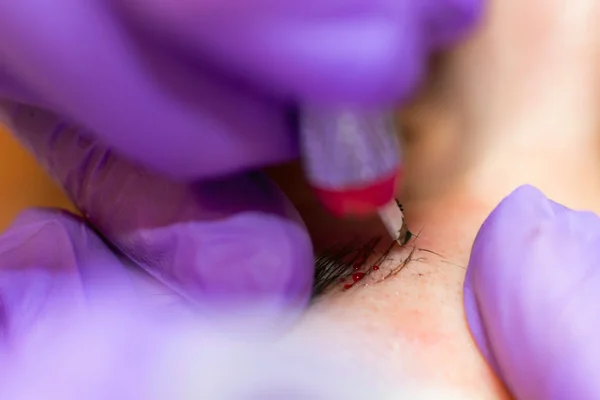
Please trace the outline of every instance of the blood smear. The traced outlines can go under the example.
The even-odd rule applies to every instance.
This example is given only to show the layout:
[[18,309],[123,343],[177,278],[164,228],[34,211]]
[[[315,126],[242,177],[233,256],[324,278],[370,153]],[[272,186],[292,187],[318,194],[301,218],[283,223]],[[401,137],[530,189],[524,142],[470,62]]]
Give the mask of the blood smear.
[[356,272],[358,273],[354,273],[352,276],[353,281],[356,282],[360,281],[364,276],[365,274],[362,272]]

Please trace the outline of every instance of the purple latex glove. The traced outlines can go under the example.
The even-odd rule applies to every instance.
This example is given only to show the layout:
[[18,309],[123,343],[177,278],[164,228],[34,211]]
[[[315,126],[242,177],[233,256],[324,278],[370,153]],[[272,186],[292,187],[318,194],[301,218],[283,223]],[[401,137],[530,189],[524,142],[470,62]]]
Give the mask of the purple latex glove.
[[0,96],[40,105],[81,124],[101,137],[119,152],[156,169],[182,177],[198,178],[245,170],[288,159],[296,155],[297,147],[285,117],[284,102],[357,102],[375,104],[401,99],[411,91],[423,73],[426,56],[433,48],[460,37],[480,13],[482,0],[319,0],[278,2],[271,0],[170,2],[166,1],[100,0],[82,2],[75,0],[55,0],[43,2],[25,0],[0,4]]
[[[297,142],[287,116],[288,103],[351,102],[377,106],[405,97],[420,80],[428,52],[460,37],[481,11],[481,0],[377,0],[277,2],[271,0],[174,2],[96,1],[57,0],[42,2],[27,0],[0,3],[0,95],[16,103],[3,103],[3,119],[67,190],[73,200],[99,231],[125,255],[184,296],[202,303],[208,299],[262,299],[275,297],[280,304],[303,304],[309,295],[312,276],[312,248],[305,229],[290,204],[263,175],[246,171],[297,156]],[[148,170],[169,174],[173,178],[202,179],[198,184],[177,183]],[[72,128],[72,121],[85,129]]]
[[303,306],[311,293],[313,259],[310,240],[295,210],[273,184],[260,173],[248,173],[220,181],[206,180],[191,184],[172,180],[134,165],[118,157],[97,141],[88,139],[75,127],[66,126],[62,119],[49,112],[16,104],[0,102],[0,120],[4,109],[4,118],[61,183],[83,214],[120,252],[169,287],[198,305],[238,306],[250,302],[269,302],[277,309]]
[[600,382],[597,375],[600,370],[600,347],[597,337],[600,330],[600,274],[598,268],[600,260],[600,219],[594,213],[573,211],[548,199],[537,189],[527,186],[518,189],[505,199],[488,218],[481,228],[473,248],[465,285],[465,304],[469,326],[480,349],[488,361],[516,398],[537,400],[600,399]]

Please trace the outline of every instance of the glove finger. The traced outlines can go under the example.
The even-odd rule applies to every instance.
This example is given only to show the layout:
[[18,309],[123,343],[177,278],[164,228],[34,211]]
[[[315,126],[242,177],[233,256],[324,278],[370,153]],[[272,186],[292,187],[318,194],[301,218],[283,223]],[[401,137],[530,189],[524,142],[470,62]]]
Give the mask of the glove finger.
[[313,257],[310,239],[296,211],[276,187],[261,173],[249,173],[215,181],[206,181],[190,184],[171,181],[162,176],[154,175],[117,157],[101,144],[85,138],[77,128],[65,126],[60,119],[50,113],[32,109],[22,108],[13,112],[11,120],[13,128],[21,132],[20,136],[63,186],[76,205],[93,224],[112,244],[158,279],[188,298],[200,304],[219,305],[241,305],[254,302],[266,302],[277,311],[290,306],[304,307],[310,295],[313,271]]
[[600,313],[597,307],[600,279],[597,266],[600,261],[600,219],[591,213],[572,211],[547,199],[540,191],[531,187],[521,187],[511,194],[494,210],[483,225],[474,244],[465,285],[465,304],[469,325],[477,342],[485,356],[517,398],[545,399],[596,398],[600,395],[600,385],[595,377],[600,366],[600,350],[596,338]]
[[[106,299],[122,306],[124,301],[142,298],[158,301],[157,295],[161,294],[160,300],[168,300],[162,295],[168,292],[147,280],[142,279],[142,275],[124,267],[122,263],[84,221],[65,211],[33,209],[22,213],[0,237],[0,290],[2,339],[5,345],[15,345],[26,333],[61,309],[86,310],[100,305],[107,306]],[[176,294],[171,294],[170,301],[181,299]]]
[[147,38],[139,38],[109,12],[106,2],[94,1],[57,0],[50,3],[26,2],[0,2],[0,64],[12,80],[5,79],[0,93],[15,91],[6,86],[20,82],[37,96],[34,102],[84,125],[121,153],[153,168],[183,178],[214,176],[287,160],[297,155],[297,145],[283,106],[269,97],[245,89],[240,85],[211,72],[201,63],[179,54],[172,46],[163,45]]

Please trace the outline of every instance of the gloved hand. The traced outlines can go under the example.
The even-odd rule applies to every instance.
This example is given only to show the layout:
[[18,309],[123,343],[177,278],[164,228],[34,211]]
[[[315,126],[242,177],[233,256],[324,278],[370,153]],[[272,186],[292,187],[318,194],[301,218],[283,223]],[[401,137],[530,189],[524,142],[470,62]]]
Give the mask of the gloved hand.
[[485,221],[475,241],[465,284],[465,306],[470,329],[480,349],[487,360],[517,399],[545,400],[550,399],[600,399],[600,382],[597,375],[600,370],[600,347],[597,337],[600,330],[600,274],[598,270],[600,258],[600,219],[594,213],[573,211],[548,199],[537,189],[527,186],[518,189],[505,199]]
[[[14,101],[3,105],[5,119],[18,137],[28,145],[64,187],[87,218],[120,251],[162,281],[193,300],[230,299],[233,292],[239,299],[275,297],[285,304],[306,302],[313,272],[311,243],[296,213],[279,191],[260,173],[245,171],[296,157],[299,148],[288,116],[288,104],[357,102],[366,105],[381,105],[407,97],[423,74],[427,53],[460,37],[481,12],[481,0],[319,1],[277,2],[262,0],[248,2],[99,1],[55,0],[51,2],[13,1],[0,4],[0,96]],[[173,178],[202,179],[199,183],[179,183],[148,171],[164,172]],[[85,128],[71,128],[73,122]]]

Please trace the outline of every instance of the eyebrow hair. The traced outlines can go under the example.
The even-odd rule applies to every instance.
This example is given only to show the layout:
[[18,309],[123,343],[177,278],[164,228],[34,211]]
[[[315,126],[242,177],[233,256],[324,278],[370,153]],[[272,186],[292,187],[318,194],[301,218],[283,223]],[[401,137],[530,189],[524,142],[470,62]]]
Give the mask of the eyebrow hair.
[[[388,257],[390,250],[397,244],[393,240],[376,259],[373,257],[383,239],[380,235],[367,241],[355,240],[344,243],[339,243],[327,249],[318,255],[315,260],[315,273],[312,296],[313,299],[323,294],[337,284],[341,283],[347,279],[352,277],[353,273],[363,273],[365,277],[373,270],[373,266],[383,263]],[[369,260],[375,261],[368,263]]]

